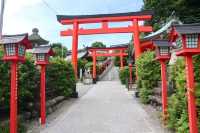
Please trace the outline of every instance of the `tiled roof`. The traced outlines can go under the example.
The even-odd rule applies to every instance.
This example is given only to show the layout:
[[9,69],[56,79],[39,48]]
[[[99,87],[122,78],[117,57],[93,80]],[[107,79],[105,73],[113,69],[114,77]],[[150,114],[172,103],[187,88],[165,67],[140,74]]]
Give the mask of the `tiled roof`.
[[171,46],[168,40],[153,40],[153,43],[157,46],[161,46],[170,47]]
[[34,48],[33,53],[36,53],[34,54],[39,53],[46,53],[44,54],[49,53],[53,54],[52,53],[52,50],[50,45],[46,46],[39,46]]
[[178,33],[181,34],[189,34],[200,33],[200,23],[196,23],[198,24],[189,24],[177,25],[173,25]]
[[25,37],[29,37],[28,36],[27,32],[26,34],[11,35],[3,35],[2,39],[0,41],[1,44],[16,44],[21,42],[25,39],[27,38]]

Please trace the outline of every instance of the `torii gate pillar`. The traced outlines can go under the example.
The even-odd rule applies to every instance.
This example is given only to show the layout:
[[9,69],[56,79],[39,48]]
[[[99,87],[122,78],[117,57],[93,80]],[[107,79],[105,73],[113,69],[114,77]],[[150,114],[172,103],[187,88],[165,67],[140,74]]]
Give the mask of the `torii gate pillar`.
[[123,50],[120,50],[120,69],[123,69],[124,65],[123,67]]
[[[133,43],[135,50],[135,61],[138,59],[141,54],[140,42],[139,35],[140,35],[139,31],[139,27],[138,20],[137,19],[133,19],[133,24],[134,30],[133,37],[133,41],[134,45]],[[137,65],[136,68],[136,79],[138,79],[137,76]]]
[[73,40],[72,45],[72,63],[75,75],[76,80],[77,78],[77,55],[78,51],[77,53],[78,49],[78,32],[79,26],[77,21],[74,21],[73,26],[73,34],[72,35],[73,39],[72,42]]
[[93,63],[93,83],[95,84],[97,80],[96,79],[96,51],[94,50],[92,51]]

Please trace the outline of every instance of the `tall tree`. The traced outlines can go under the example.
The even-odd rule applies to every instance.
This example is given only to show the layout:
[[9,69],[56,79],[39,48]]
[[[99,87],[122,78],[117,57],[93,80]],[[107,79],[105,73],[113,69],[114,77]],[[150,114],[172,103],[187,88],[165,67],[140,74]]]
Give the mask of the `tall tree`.
[[52,46],[53,50],[55,54],[55,56],[56,56],[60,57],[65,58],[67,52],[67,48],[60,43],[53,43]]
[[195,23],[200,22],[200,4],[199,0],[143,0],[144,2],[143,10],[153,10],[154,12],[154,16],[152,20],[151,22],[150,20],[150,24],[153,25],[155,29],[158,29],[166,19],[174,13],[176,17],[177,17],[184,23]]
[[101,42],[95,41],[97,42],[92,43],[92,45],[90,46],[95,47],[99,47],[97,48],[102,47],[106,47],[106,45]]

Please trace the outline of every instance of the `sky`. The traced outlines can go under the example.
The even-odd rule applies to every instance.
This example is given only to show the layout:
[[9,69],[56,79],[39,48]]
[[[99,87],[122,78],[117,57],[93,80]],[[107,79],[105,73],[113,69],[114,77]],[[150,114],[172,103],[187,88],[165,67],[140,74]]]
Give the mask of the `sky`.
[[[6,0],[4,15],[3,34],[14,34],[27,33],[31,34],[33,28],[39,28],[39,34],[45,39],[50,41],[50,43],[55,43],[60,42],[69,49],[71,49],[72,39],[71,37],[60,37],[60,31],[67,29],[67,27],[57,22],[56,15],[76,15],[97,14],[118,13],[139,11],[143,4],[143,0]],[[128,43],[131,40],[132,34],[107,34],[105,35],[95,35],[79,36],[79,48],[83,48],[83,45],[90,46],[93,42],[98,41],[102,42],[108,46],[118,44]],[[110,26],[124,26],[129,25],[128,21],[127,23],[111,23]],[[100,26],[97,24],[93,24],[89,25],[83,25],[84,28],[94,28]],[[44,1],[49,5],[48,7]]]

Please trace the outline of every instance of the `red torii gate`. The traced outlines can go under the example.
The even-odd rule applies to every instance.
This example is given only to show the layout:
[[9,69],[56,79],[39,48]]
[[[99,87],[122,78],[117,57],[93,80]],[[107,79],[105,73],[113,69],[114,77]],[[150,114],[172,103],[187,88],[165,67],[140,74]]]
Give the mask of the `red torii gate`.
[[[73,25],[73,29],[69,29],[62,31],[61,31],[60,35],[63,36],[72,36],[73,40],[72,41],[72,62],[75,74],[77,77],[77,60],[78,40],[78,35],[102,34],[119,33],[133,33],[133,37],[135,52],[135,56],[136,60],[140,55],[141,54],[140,41],[140,37],[139,39],[140,32],[151,32],[153,27],[149,26],[140,26],[138,22],[141,21],[150,20],[152,17],[152,11],[140,11],[138,12],[119,13],[113,14],[107,14],[87,15],[57,15],[57,19],[61,24],[66,25]],[[132,25],[125,27],[118,27],[112,28],[108,26],[109,21],[110,22],[125,22],[128,21],[132,22]],[[79,28],[80,23],[81,24],[87,24],[89,23],[100,23],[102,24],[101,28],[89,29],[87,29]]]
[[[95,84],[96,80],[96,57],[100,57],[105,56],[103,57],[108,56],[106,57],[111,56],[119,56],[120,58],[120,68],[123,69],[123,58],[124,56],[128,56],[128,54],[124,52],[124,51],[128,49],[128,47],[115,47],[99,48],[93,47],[89,47],[87,48],[89,52],[89,56],[92,56],[93,60],[93,81]],[[96,51],[104,51],[107,53],[99,53]],[[114,52],[118,51],[118,53],[114,53],[113,51],[116,51]],[[112,53],[109,52],[112,51]]]

